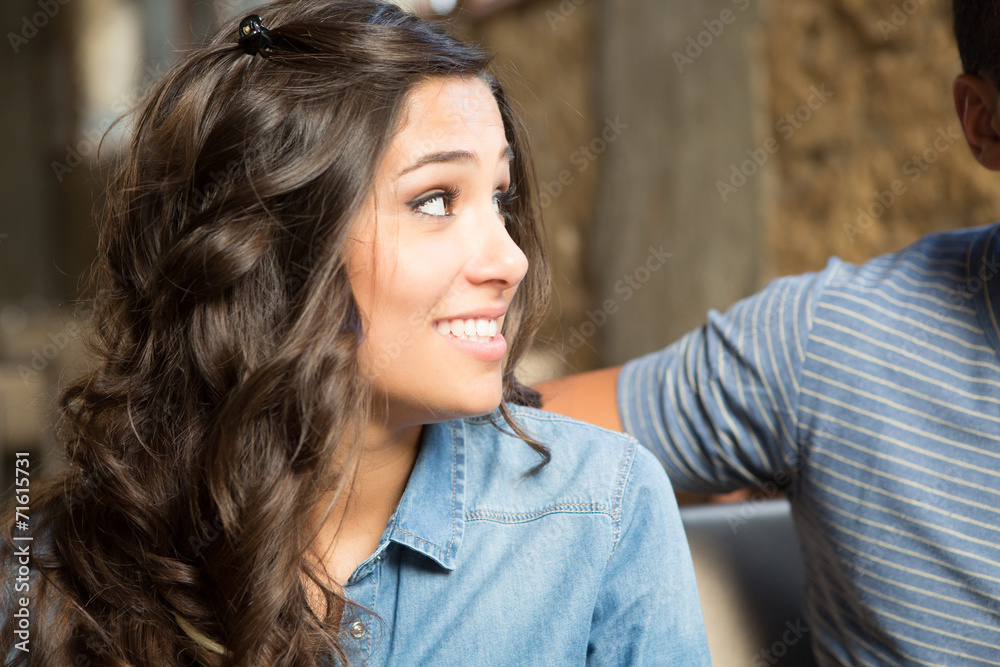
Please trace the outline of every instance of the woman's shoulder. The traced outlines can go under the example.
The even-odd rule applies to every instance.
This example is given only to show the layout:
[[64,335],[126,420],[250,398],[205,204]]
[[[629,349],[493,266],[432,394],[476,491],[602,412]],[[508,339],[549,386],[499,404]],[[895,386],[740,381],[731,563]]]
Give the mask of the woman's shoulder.
[[[482,465],[468,465],[467,478],[472,490],[479,490],[482,502],[492,496],[501,496],[507,504],[519,498],[524,504],[546,503],[554,506],[563,503],[600,507],[616,515],[620,514],[624,495],[635,493],[637,486],[652,487],[672,496],[669,480],[655,456],[630,436],[583,422],[561,415],[523,406],[508,405],[509,414],[525,432],[548,449],[551,459],[534,476],[525,474],[540,462],[540,455],[514,434],[498,414],[462,420],[470,463],[477,462]],[[516,485],[517,494],[511,494],[510,485]]]

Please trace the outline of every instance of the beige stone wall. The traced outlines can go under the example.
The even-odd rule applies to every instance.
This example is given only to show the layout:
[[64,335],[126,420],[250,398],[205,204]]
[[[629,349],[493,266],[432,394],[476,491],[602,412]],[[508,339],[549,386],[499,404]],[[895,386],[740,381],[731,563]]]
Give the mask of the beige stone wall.
[[[776,177],[771,180],[767,268],[771,276],[821,268],[831,253],[856,262],[903,246],[931,231],[985,224],[1000,217],[1000,179],[977,165],[965,144],[952,101],[951,83],[961,69],[952,34],[950,2],[941,0],[772,0],[765,10],[761,52],[763,58],[771,125],[809,101],[810,87],[825,87],[833,96],[803,124],[775,157]],[[870,215],[859,224],[859,207]]]
[[[705,151],[700,163],[684,162],[685,173],[725,177],[734,158],[777,138],[778,150],[731,202],[732,220],[711,219],[743,234],[755,208],[763,221],[762,243],[741,251],[755,254],[757,279],[740,278],[750,292],[774,276],[820,269],[832,254],[857,262],[900,248],[929,232],[985,224],[1000,217],[1000,177],[983,170],[969,154],[953,106],[950,84],[961,69],[951,31],[950,0],[752,0],[755,19],[738,21],[679,81],[685,101],[668,103],[648,116],[679,119],[678,104],[708,104],[717,99],[722,77],[710,73],[707,57],[748,57],[757,101],[738,111],[754,117],[755,137],[734,137],[733,152]],[[718,7],[624,0],[601,5],[595,0],[538,0],[498,13],[476,26],[473,33],[500,54],[499,63],[514,72],[512,91],[523,107],[535,147],[539,180],[552,183],[569,166],[572,153],[600,131],[601,47],[613,32],[608,19],[616,12],[637,23],[637,36],[661,35],[663,72],[650,72],[650,81],[670,83],[674,68],[668,53],[684,44],[672,37],[702,30],[701,19],[718,15]],[[572,170],[573,182],[545,208],[555,268],[555,309],[542,343],[561,343],[608,290],[600,281],[600,267],[588,265],[588,248],[602,235],[595,227],[596,196],[613,176],[601,169],[623,162],[624,139],[583,173]],[[644,351],[651,341],[616,341],[625,332],[647,330],[656,309],[639,299],[564,363],[532,370],[557,375],[617,361],[628,350]],[[672,265],[657,278],[687,276],[691,286],[682,303],[654,297],[676,321],[655,328],[663,343],[696,323],[687,314],[727,306],[707,288],[716,272],[703,257],[679,244]],[[664,216],[664,202],[631,216],[645,221],[650,235],[688,234],[689,216]],[[652,192],[622,193],[642,200],[669,196],[674,182]],[[727,234],[722,233],[715,254],[725,255]],[[650,170],[670,173],[650,157]],[[643,54],[645,47],[624,43],[623,47]]]

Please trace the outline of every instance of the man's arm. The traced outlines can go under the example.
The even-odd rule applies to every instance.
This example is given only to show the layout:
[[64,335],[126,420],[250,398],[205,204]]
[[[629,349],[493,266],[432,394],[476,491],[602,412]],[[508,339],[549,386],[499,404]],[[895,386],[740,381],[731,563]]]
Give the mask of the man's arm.
[[825,272],[777,279],[760,292],[737,303],[725,313],[709,312],[706,324],[658,352],[631,361],[622,366],[550,382],[541,387],[544,408],[632,434],[660,458],[676,488],[687,492],[716,494],[747,487],[760,487],[773,481],[790,482],[798,468],[799,455],[797,406],[811,323],[819,298],[843,264],[833,259]]
[[620,366],[565,377],[538,385],[536,389],[541,392],[545,410],[561,414],[612,430],[620,432],[624,430],[618,410],[616,394],[618,377],[621,370]]

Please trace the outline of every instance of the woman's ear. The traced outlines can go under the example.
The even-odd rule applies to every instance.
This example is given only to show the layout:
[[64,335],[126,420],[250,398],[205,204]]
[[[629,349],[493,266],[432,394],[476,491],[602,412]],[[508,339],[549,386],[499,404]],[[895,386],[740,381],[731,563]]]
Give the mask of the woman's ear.
[[964,130],[966,139],[975,158],[987,169],[1000,171],[1000,107],[1000,94],[994,84],[987,78],[963,73],[954,80],[953,91],[956,109]]

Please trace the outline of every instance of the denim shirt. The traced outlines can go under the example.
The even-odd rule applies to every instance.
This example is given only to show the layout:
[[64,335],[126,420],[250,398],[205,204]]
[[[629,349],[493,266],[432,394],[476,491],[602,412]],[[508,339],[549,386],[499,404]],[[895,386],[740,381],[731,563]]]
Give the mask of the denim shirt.
[[552,461],[532,478],[523,475],[541,459],[526,443],[494,426],[488,416],[424,426],[420,451],[405,492],[373,555],[356,568],[343,590],[361,608],[345,611],[342,626],[351,664],[460,666],[569,665],[710,665],[710,661],[691,560],[669,481],[654,456],[628,437],[553,414],[510,405],[517,422],[552,451]]

